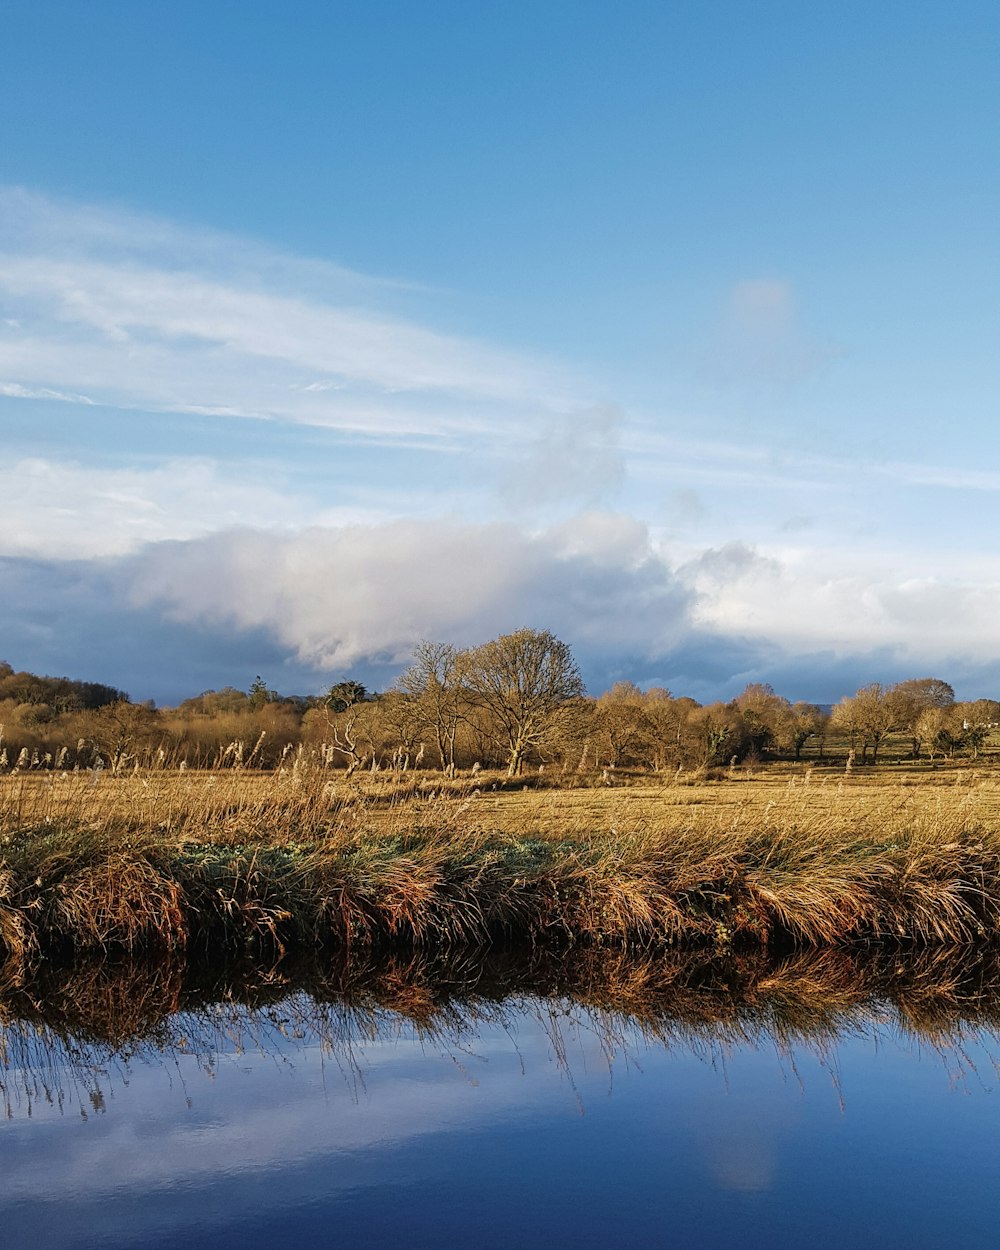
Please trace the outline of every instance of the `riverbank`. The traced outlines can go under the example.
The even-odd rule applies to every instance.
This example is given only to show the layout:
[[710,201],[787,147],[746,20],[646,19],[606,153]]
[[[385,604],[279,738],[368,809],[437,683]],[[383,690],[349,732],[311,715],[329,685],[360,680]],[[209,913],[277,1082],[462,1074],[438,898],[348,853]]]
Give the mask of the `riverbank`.
[[992,774],[958,774],[959,784],[923,785],[797,777],[615,790],[489,790],[500,780],[405,776],[357,785],[323,773],[288,774],[3,777],[0,781],[0,940],[8,957],[27,965],[50,952],[283,951],[358,946],[452,947],[511,942],[649,947],[690,945],[720,950],[777,944],[810,947],[863,943],[960,944],[1000,938],[1000,788]]

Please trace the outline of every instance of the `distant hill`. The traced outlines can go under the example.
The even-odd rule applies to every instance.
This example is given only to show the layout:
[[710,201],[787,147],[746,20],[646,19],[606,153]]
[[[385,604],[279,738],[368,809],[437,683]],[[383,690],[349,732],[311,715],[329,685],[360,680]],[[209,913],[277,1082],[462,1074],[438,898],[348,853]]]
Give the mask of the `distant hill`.
[[58,712],[99,708],[128,698],[127,692],[99,683],[75,680],[64,677],[41,676],[24,671],[16,672],[10,664],[0,661],[0,701],[11,700],[19,704],[45,705]]

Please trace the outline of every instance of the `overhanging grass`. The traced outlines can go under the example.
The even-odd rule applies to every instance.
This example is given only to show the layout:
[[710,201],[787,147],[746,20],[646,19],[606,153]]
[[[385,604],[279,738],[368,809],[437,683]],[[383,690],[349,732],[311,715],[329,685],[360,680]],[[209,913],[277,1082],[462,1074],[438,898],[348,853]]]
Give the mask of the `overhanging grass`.
[[648,831],[558,841],[499,834],[422,832],[403,839],[355,838],[300,845],[179,843],[80,828],[23,832],[4,846],[0,879],[0,936],[8,954],[27,962],[56,946],[104,952],[181,950],[191,945],[240,949],[396,944],[408,947],[479,945],[508,940],[643,946],[696,944],[724,948],[780,942],[809,947],[887,940],[921,944],[965,943],[1000,936],[1000,837],[971,827],[932,841],[924,829],[886,841],[767,828],[710,837],[701,829],[663,835]]

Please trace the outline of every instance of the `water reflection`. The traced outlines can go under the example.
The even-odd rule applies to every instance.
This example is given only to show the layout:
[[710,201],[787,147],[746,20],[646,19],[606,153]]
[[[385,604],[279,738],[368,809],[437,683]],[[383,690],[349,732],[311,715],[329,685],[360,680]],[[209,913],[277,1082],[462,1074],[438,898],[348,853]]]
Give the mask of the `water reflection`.
[[707,961],[692,953],[629,955],[591,950],[474,952],[400,957],[370,952],[324,963],[210,970],[180,963],[45,967],[29,985],[6,981],[0,989],[0,1074],[7,1117],[0,1217],[5,1247],[241,1247],[308,1244],[505,1247],[748,1246],[995,1245],[994,1187],[999,1104],[990,1095],[1000,1017],[1000,956],[997,952],[813,953]]
[[584,1033],[609,1067],[653,1046],[719,1063],[736,1047],[771,1048],[791,1059],[802,1051],[831,1064],[838,1043],[848,1038],[891,1034],[921,1045],[947,1059],[954,1080],[969,1075],[968,1050],[992,1045],[1000,1029],[1000,951],[962,949],[909,952],[830,950],[712,960],[691,952],[628,953],[589,949],[554,951],[469,951],[398,955],[370,951],[314,962],[232,967],[220,972],[180,962],[95,963],[43,968],[28,986],[0,977],[0,1092],[7,1118],[36,1113],[40,1105],[78,1110],[83,1117],[106,1110],[109,1089],[136,1065],[194,1058],[210,1076],[221,1054],[282,1055],[317,1046],[357,1083],[365,1079],[363,1047],[411,1036],[425,1048],[454,1056],[473,1045],[483,1031],[515,1033],[514,1023],[530,1015],[545,1034],[556,1062],[572,1077],[570,1038]]

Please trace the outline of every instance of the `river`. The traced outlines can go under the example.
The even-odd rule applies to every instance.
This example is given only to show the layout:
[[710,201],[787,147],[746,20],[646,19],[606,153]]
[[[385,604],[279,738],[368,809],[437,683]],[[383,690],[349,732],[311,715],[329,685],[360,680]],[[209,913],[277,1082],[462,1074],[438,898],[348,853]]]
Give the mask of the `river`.
[[625,957],[590,951],[550,956],[467,955],[431,960],[369,956],[322,967],[230,970],[213,978],[186,967],[104,966],[49,971],[37,985],[8,987],[0,997],[4,1123],[0,1227],[5,1247],[340,1247],[812,1247],[995,1247],[1000,1239],[997,1181],[1000,1162],[1000,1001],[993,957],[814,954],[706,963],[680,956]]

